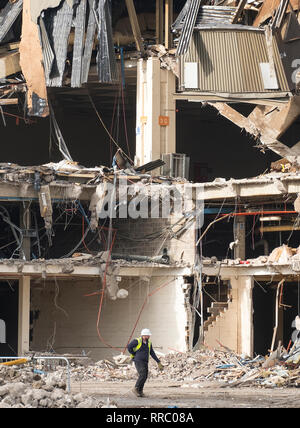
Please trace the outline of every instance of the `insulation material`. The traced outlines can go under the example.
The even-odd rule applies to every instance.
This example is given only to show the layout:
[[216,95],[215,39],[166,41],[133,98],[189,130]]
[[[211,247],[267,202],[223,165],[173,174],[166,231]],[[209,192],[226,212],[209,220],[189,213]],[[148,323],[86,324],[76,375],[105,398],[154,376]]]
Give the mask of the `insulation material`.
[[290,262],[290,257],[294,256],[292,248],[289,247],[285,245],[282,246],[277,248],[276,248],[273,250],[268,259],[268,262],[274,262],[282,264],[286,264]]
[[44,218],[46,231],[47,230],[51,230],[52,226],[52,206],[50,190],[49,184],[44,186],[41,186],[41,190],[40,190],[39,194],[40,212],[42,217]]

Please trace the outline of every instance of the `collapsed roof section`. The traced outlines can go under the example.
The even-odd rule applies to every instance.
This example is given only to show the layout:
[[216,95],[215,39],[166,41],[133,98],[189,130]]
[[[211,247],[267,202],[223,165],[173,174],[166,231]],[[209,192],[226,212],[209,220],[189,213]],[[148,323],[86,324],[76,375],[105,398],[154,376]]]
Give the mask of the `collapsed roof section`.
[[[297,70],[297,56],[300,40],[300,25],[294,10],[299,8],[287,0],[279,2],[265,1],[254,21],[248,14],[246,20],[244,11],[249,4],[245,1],[241,0],[236,8],[225,6],[206,6],[199,0],[189,0],[173,25],[173,30],[179,37],[177,52],[179,59],[179,88],[175,98],[199,102],[208,103],[229,120],[255,137],[261,150],[270,149],[293,164],[297,166],[299,153],[297,147],[289,148],[278,140],[283,134],[300,115]],[[245,117],[228,104],[247,103],[256,106],[249,116]]]
[[[0,10],[0,42],[10,52],[0,61],[11,64],[1,74],[1,78],[6,78],[17,74],[22,71],[28,90],[27,97],[28,111],[29,115],[34,116],[44,117],[49,115],[47,92],[47,87],[61,87],[67,84],[74,88],[80,88],[83,84],[87,83],[92,57],[95,53],[98,75],[98,82],[103,83],[115,83],[118,79],[118,72],[113,37],[111,7],[111,0],[45,0],[37,2],[30,0],[18,0],[13,2],[9,0],[4,8]],[[12,53],[12,48],[5,42],[11,40],[21,40],[20,44],[15,45]],[[22,27],[14,33],[14,25],[18,19]],[[66,77],[69,71],[71,77]]]

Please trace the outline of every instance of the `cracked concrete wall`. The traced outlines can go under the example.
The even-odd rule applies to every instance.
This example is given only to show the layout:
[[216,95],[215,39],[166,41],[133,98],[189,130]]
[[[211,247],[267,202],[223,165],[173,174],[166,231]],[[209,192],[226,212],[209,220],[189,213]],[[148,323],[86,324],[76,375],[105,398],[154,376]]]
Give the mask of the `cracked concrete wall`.
[[239,354],[244,353],[249,356],[253,356],[253,301],[252,297],[253,279],[252,276],[230,277],[231,291],[231,296],[232,300],[228,305],[228,309],[218,315],[215,321],[209,326],[207,331],[204,336],[204,343],[209,347],[215,349],[223,349],[218,342]]
[[[171,235],[165,234],[166,229],[178,221],[180,217],[172,216],[168,218],[130,219],[115,219],[114,226],[117,230],[116,240],[114,246],[113,252],[122,254],[141,255],[151,257],[161,255],[164,248],[168,248],[168,253],[172,262],[181,262],[193,264],[195,255],[195,229],[193,226],[177,239],[171,239]],[[154,239],[143,239],[143,237],[160,233],[165,235]],[[128,239],[124,238],[125,235]]]
[[[186,340],[187,312],[186,312],[182,277],[158,277],[152,278],[150,282],[145,278],[123,278],[119,286],[129,291],[128,299],[120,299],[112,301],[105,297],[101,313],[99,328],[100,338],[97,331],[97,319],[99,308],[100,294],[88,296],[101,288],[99,281],[57,281],[57,288],[53,282],[32,283],[31,290],[31,308],[38,316],[32,325],[33,340],[30,345],[30,350],[41,351],[52,349],[58,353],[65,353],[80,354],[84,351],[95,360],[110,358],[114,355],[118,355],[126,346],[142,307],[148,294],[153,292],[161,286],[160,290],[149,296],[133,334],[133,338],[139,336],[142,328],[150,328],[155,349],[166,354],[171,348],[184,352],[186,348]],[[113,347],[108,347],[102,340]]]

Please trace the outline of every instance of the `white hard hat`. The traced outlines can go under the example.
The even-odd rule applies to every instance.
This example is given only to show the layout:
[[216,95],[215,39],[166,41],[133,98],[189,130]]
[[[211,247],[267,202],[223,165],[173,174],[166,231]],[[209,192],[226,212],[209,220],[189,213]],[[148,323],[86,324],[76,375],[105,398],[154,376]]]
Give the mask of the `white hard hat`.
[[151,336],[151,331],[150,330],[146,328],[147,329],[143,329],[141,332],[141,336]]

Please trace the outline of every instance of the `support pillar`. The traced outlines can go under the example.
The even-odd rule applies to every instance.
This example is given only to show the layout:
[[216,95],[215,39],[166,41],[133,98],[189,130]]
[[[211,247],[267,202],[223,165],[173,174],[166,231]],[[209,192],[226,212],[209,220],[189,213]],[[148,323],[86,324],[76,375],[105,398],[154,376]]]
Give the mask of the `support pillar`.
[[31,260],[31,240],[30,236],[31,222],[31,215],[30,202],[23,202],[23,204],[21,204],[20,215],[20,226],[23,231],[22,253],[22,257],[24,256],[27,261]]
[[253,339],[254,335],[253,328],[253,302],[252,293],[254,281],[252,276],[240,276],[237,281],[238,283],[238,291],[237,295],[238,299],[238,306],[237,329],[237,350],[240,354],[244,353],[249,356],[253,356]]
[[18,320],[18,355],[21,356],[25,353],[29,351],[29,344],[30,322],[30,276],[23,276],[19,281],[19,297]]
[[165,45],[166,49],[172,49],[173,39],[171,31],[171,26],[173,23],[173,16],[174,14],[173,9],[174,11],[173,4],[173,0],[165,0]]
[[234,241],[238,240],[238,244],[235,246],[234,251],[234,258],[236,259],[240,258],[241,260],[245,260],[246,256],[246,242],[245,244],[246,236],[246,217],[244,216],[237,216],[234,221]]
[[176,82],[176,77],[172,72],[161,68],[159,58],[152,57],[146,60],[142,59],[138,60],[137,75],[137,114],[136,137],[136,165],[140,166],[148,162],[161,158],[162,154],[171,153],[176,153],[176,102],[173,96],[175,92]]
[[163,0],[156,0],[156,43],[159,44],[163,44],[163,37],[164,31],[163,27],[164,7]]

